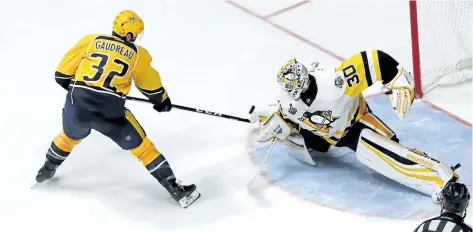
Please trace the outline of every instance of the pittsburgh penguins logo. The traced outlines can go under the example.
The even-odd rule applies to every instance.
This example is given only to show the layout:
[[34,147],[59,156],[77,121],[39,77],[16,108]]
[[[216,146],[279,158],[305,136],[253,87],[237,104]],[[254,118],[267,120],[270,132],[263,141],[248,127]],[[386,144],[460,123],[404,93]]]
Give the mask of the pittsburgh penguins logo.
[[310,126],[316,130],[314,131],[319,131],[325,133],[329,133],[329,129],[332,128],[331,124],[336,121],[339,117],[333,117],[332,115],[332,111],[330,110],[326,110],[322,111],[316,111],[312,113],[310,112],[305,112],[301,118],[299,120]]

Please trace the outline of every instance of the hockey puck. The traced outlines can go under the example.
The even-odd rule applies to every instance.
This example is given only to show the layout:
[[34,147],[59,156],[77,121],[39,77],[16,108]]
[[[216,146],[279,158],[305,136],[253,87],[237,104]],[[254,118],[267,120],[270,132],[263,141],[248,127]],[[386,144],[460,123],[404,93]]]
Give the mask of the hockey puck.
[[254,104],[250,109],[249,114],[252,114],[255,108]]

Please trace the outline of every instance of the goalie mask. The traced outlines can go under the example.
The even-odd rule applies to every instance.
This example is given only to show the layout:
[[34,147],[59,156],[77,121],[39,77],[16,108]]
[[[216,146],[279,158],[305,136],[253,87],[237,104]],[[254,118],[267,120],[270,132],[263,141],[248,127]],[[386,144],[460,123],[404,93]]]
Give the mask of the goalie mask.
[[307,68],[301,63],[299,63],[296,59],[292,59],[282,66],[279,70],[277,75],[277,79],[278,83],[283,90],[289,93],[290,96],[295,100],[299,100],[301,95],[309,86],[309,76]]

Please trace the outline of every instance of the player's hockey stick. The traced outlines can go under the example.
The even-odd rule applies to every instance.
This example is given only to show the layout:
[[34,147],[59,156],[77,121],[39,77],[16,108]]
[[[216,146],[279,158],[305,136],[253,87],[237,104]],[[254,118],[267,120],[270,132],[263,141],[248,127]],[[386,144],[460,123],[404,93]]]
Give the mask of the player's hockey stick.
[[[238,117],[219,113],[200,109],[183,106],[172,104],[172,107],[178,109],[193,112],[210,115],[218,117],[240,121],[250,123],[250,120],[248,119]],[[128,96],[125,98],[128,100],[147,103],[152,103],[150,100]],[[252,106],[249,112],[250,115],[254,110],[256,106]]]

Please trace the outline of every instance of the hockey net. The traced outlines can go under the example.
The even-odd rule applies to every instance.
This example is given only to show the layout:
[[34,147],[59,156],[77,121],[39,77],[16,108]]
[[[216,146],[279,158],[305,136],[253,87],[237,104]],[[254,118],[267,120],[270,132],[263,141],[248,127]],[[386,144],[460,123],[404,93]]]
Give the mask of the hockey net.
[[416,88],[418,94],[422,95],[427,93],[437,87],[447,85],[454,85],[472,80],[472,42],[473,0],[447,0],[425,1],[416,1],[410,0],[410,16],[414,75],[417,86],[421,86],[421,88]]

